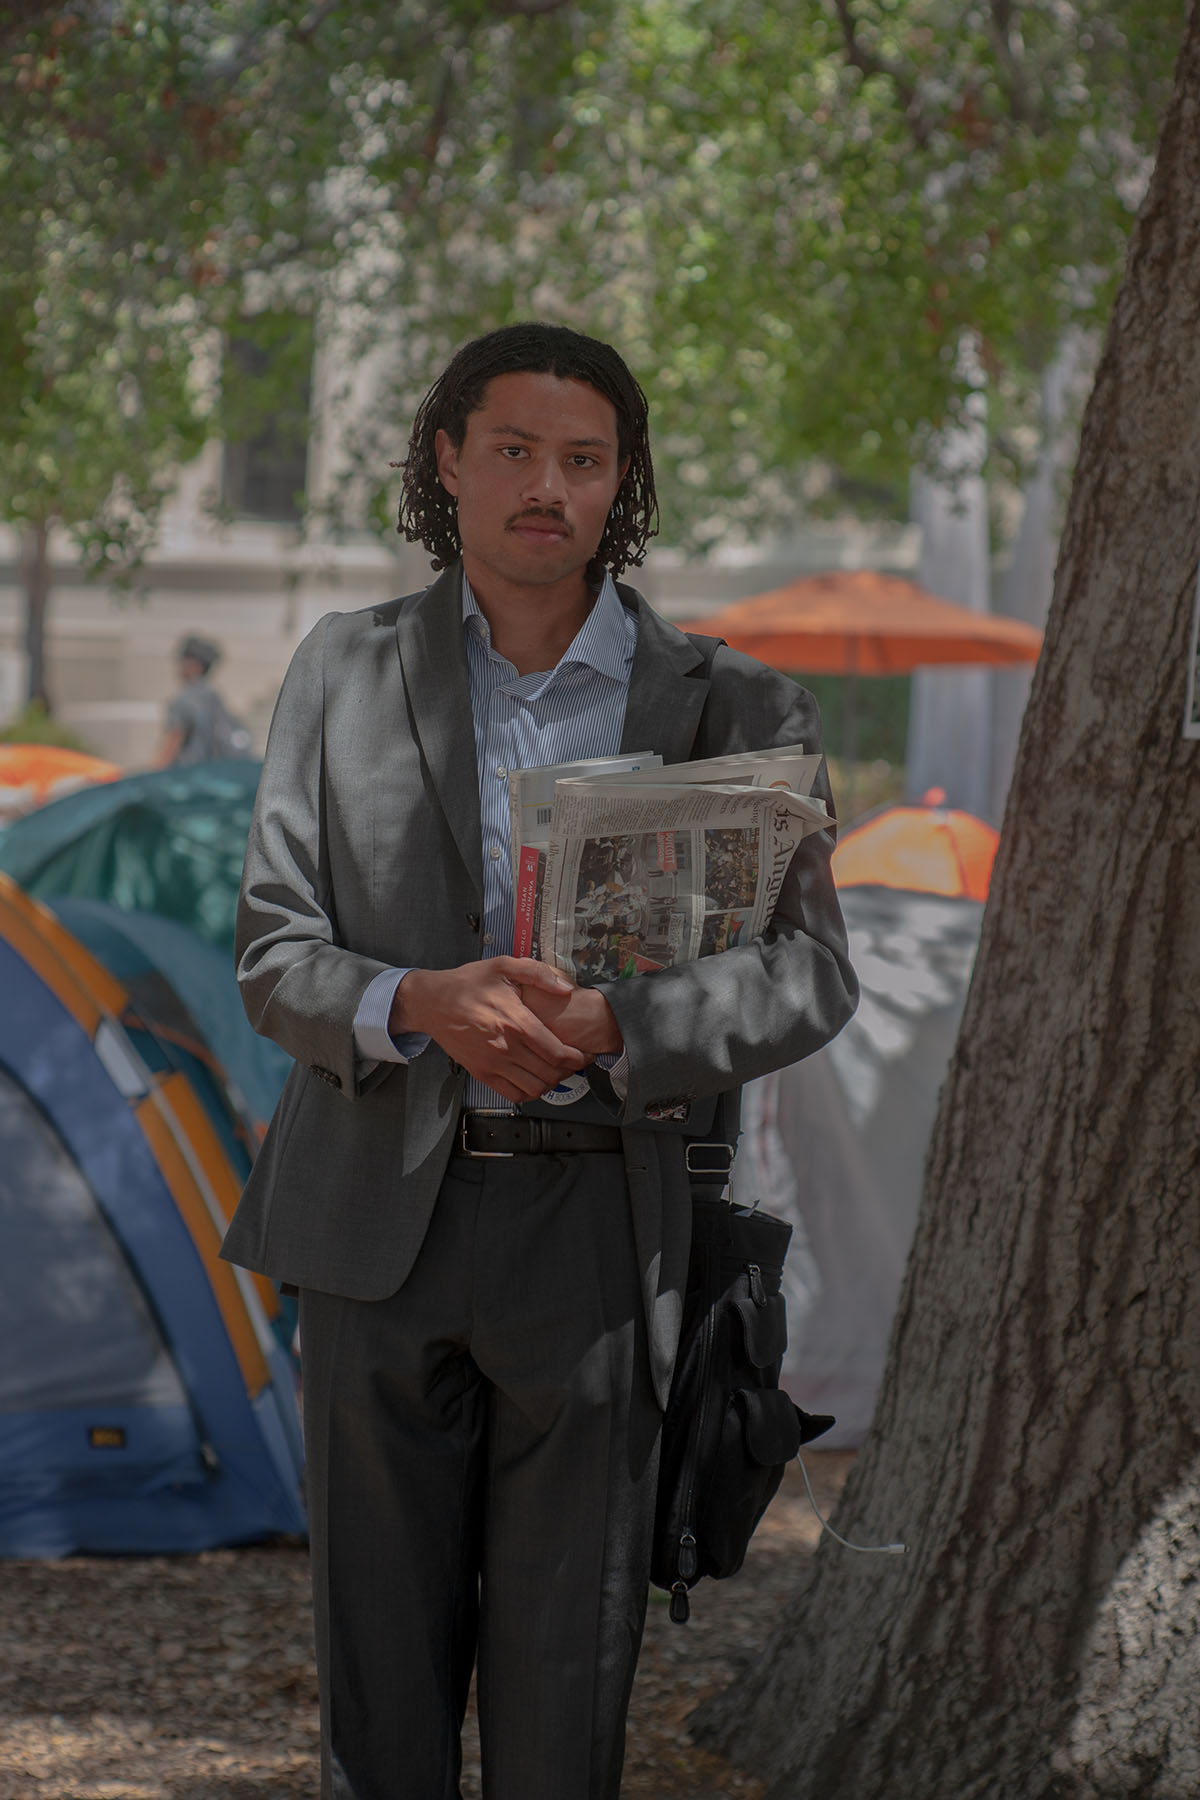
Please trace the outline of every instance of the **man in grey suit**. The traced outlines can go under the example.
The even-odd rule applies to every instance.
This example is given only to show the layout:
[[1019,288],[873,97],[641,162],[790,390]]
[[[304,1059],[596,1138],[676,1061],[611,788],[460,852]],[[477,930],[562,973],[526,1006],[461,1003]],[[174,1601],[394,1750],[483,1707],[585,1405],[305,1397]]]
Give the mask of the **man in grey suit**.
[[459,1793],[459,1731],[475,1662],[486,1800],[613,1800],[619,1791],[625,1717],[644,1617],[661,1411],[669,1388],[688,1253],[693,1166],[719,1187],[735,1135],[738,1084],[817,1049],[842,1027],[857,999],[823,832],[803,840],[765,937],[692,964],[587,989],[513,956],[506,770],[593,755],[656,751],[666,760],[820,739],[815,703],[793,682],[731,651],[693,644],[613,578],[642,555],[656,517],[644,394],[611,347],[561,328],[527,324],[492,333],[460,350],[419,409],[404,470],[400,528],[426,545],[443,574],[422,594],[321,622],[297,651],[276,707],[247,855],[239,920],[239,976],[250,1020],[296,1061],[224,1248],[230,1258],[299,1288],[323,1758],[322,1794],[340,1800],[453,1800]]

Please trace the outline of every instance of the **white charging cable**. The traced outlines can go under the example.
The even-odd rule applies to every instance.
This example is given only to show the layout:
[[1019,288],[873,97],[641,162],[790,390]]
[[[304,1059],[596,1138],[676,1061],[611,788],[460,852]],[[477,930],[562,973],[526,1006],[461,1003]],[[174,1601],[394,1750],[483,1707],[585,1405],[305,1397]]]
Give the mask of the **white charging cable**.
[[801,1453],[797,1451],[796,1460],[800,1466],[809,1501],[811,1508],[823,1531],[827,1532],[832,1538],[846,1549],[860,1553],[901,1555],[907,1553],[908,1547],[905,1543],[899,1542],[876,1546],[864,1546],[849,1541],[836,1532],[821,1513],[817,1505],[807,1469]]

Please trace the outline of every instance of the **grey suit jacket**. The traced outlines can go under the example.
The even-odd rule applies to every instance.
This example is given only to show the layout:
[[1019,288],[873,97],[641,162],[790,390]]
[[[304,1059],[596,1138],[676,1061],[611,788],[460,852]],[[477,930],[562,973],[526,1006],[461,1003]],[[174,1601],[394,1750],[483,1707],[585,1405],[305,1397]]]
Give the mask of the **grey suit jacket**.
[[[417,1257],[451,1151],[465,1080],[435,1043],[406,1066],[357,1060],[352,1023],[367,983],[386,967],[455,967],[480,955],[482,848],[474,735],[461,620],[461,570],[455,565],[424,592],[356,613],[327,615],[297,649],[275,709],[246,857],[237,933],[239,979],[249,1019],[296,1060],[225,1242],[224,1256],[282,1281],[363,1299],[379,1299],[399,1289]],[[664,1404],[677,1340],[690,1230],[690,1194],[680,1133],[647,1124],[667,1106],[695,1104],[808,1054],[833,1037],[853,1011],[858,993],[829,867],[831,837],[817,832],[797,850],[767,937],[721,955],[605,988],[625,1039],[630,1079],[623,1102],[597,1081],[623,1137],[656,1387]],[[722,647],[706,680],[704,658],[631,589],[619,590],[640,621],[623,735],[625,749],[659,751],[665,761],[786,742],[820,748],[817,705],[801,687],[762,665]]]

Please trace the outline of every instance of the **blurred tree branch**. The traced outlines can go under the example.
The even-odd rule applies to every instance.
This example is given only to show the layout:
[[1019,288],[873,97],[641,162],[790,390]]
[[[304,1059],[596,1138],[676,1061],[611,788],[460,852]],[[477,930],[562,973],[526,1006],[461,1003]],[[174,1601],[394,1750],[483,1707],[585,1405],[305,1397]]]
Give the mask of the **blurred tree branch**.
[[925,149],[930,142],[931,128],[925,117],[918,89],[909,72],[899,64],[869,51],[861,41],[856,20],[847,0],[834,0],[835,10],[841,27],[846,62],[864,76],[883,75],[890,81],[903,105],[904,112],[918,149]]

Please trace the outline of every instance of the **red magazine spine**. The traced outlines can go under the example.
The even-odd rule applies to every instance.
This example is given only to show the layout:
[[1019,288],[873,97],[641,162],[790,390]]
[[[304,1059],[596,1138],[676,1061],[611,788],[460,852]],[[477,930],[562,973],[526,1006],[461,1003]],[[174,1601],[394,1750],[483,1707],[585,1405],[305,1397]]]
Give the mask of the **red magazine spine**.
[[515,917],[513,955],[520,957],[532,956],[540,858],[537,849],[524,846],[520,853],[517,890],[515,900]]

